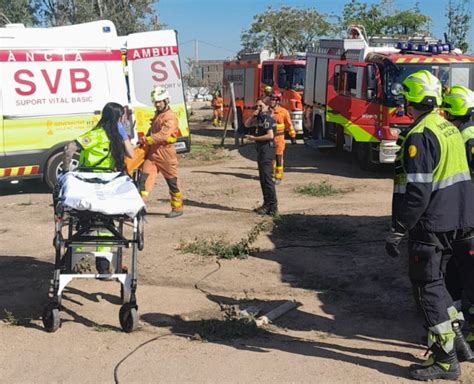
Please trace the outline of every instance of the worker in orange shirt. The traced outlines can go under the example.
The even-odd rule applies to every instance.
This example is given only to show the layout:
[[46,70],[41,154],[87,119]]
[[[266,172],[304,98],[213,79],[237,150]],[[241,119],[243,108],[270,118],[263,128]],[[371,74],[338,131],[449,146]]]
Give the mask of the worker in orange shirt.
[[288,111],[280,105],[281,99],[281,94],[278,90],[271,93],[269,102],[272,112],[272,116],[276,122],[275,147],[274,175],[275,179],[275,184],[277,185],[281,184],[283,174],[284,158],[283,158],[285,147],[285,131],[287,131],[290,137],[292,144],[296,144],[296,134]]
[[211,102],[211,105],[213,109],[213,126],[217,127],[222,125],[223,116],[223,112],[224,102],[222,97],[220,97],[220,92],[216,91],[213,96],[213,98]]
[[150,193],[153,188],[157,175],[160,171],[165,179],[169,188],[171,207],[171,212],[167,214],[166,218],[174,218],[183,215],[183,204],[182,195],[178,179],[177,168],[178,163],[175,145],[179,132],[179,127],[177,115],[170,108],[169,92],[164,88],[157,85],[151,92],[151,97],[156,109],[155,114],[152,120],[151,127],[147,135],[141,138],[140,142],[149,146],[144,164],[142,168],[143,175],[141,180],[140,191],[143,200],[147,201]]

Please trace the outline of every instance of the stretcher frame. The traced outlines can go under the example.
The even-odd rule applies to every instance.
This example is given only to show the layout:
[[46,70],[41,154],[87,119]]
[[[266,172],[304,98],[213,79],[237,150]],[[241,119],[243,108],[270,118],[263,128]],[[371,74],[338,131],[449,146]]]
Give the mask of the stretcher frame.
[[[59,187],[57,186],[53,193],[53,199],[55,226],[55,234],[53,242],[55,250],[55,265],[51,288],[52,296],[43,311],[43,322],[45,329],[49,332],[55,332],[60,326],[60,311],[63,291],[70,282],[75,279],[88,279],[115,280],[121,282],[121,295],[122,305],[119,312],[119,318],[122,329],[126,332],[132,332],[138,326],[138,307],[136,297],[137,282],[138,252],[144,249],[144,220],[146,213],[144,208],[139,211],[136,216],[132,218],[124,214],[112,215],[88,211],[83,211],[64,208],[59,197]],[[91,248],[102,246],[107,247],[115,252],[116,257],[112,257],[111,266],[114,262],[114,273],[95,273],[81,274],[73,271],[74,264],[73,259],[75,247]],[[123,248],[131,249],[131,265],[129,270],[122,265]],[[111,234],[107,236],[99,236],[92,234],[99,230],[107,230]],[[124,233],[124,227],[132,227],[131,237],[127,238]],[[133,179],[136,185],[140,176],[140,172],[135,172]],[[94,255],[99,252],[85,252],[84,255]]]

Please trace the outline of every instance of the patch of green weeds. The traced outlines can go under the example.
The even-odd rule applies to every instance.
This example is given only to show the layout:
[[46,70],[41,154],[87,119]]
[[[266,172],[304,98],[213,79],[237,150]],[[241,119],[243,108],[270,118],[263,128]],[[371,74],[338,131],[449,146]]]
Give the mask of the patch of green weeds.
[[293,190],[297,193],[310,196],[319,197],[325,197],[330,196],[347,193],[353,191],[353,189],[343,189],[334,187],[334,186],[326,181],[322,181],[316,184],[317,183],[311,183],[297,187]]
[[214,319],[208,320],[203,320],[198,323],[196,331],[202,341],[226,340],[230,340],[238,338],[246,338],[255,337],[261,334],[265,333],[265,331],[257,327],[255,322],[253,319],[243,318],[238,319],[236,318],[228,318],[223,320]]
[[247,235],[234,244],[221,238],[208,240],[209,239],[197,238],[191,242],[186,243],[182,242],[178,248],[182,253],[190,253],[205,256],[216,256],[225,259],[244,259],[248,257],[250,253],[254,250],[251,246],[256,240],[261,231],[271,228],[272,222],[270,221],[263,221],[258,223],[249,231]]
[[8,324],[14,326],[18,325],[19,322],[11,311],[8,311],[8,310],[4,308],[5,317],[4,321]]
[[193,143],[191,146],[191,152],[185,156],[189,159],[200,161],[212,161],[223,160],[229,158],[229,155],[227,151],[217,145],[206,143]]

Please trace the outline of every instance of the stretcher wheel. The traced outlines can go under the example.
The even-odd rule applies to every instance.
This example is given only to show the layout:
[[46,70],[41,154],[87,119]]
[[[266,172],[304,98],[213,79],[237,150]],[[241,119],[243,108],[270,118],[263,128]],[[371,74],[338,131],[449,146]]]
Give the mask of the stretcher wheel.
[[54,237],[53,244],[55,248],[56,251],[60,251],[61,249],[61,240],[58,233]]
[[129,333],[133,331],[137,328],[138,324],[138,315],[137,308],[128,304],[124,304],[121,308],[119,314],[119,318],[122,329],[124,332]]
[[125,291],[123,286],[121,283],[120,294],[120,299],[122,304],[125,304],[129,302],[130,300],[130,295],[127,295],[127,297],[125,297]]
[[141,251],[144,249],[144,221],[143,217],[140,216],[138,220],[138,225],[137,223],[138,229],[138,234],[137,232],[138,242],[138,250]]
[[42,318],[43,324],[47,332],[54,332],[58,330],[60,326],[61,321],[60,318],[60,312],[58,307],[51,304],[48,304],[44,309]]

